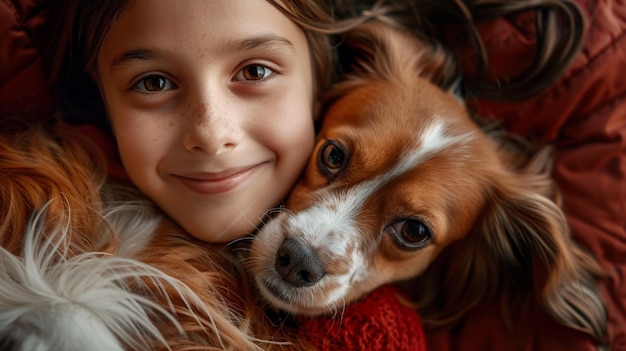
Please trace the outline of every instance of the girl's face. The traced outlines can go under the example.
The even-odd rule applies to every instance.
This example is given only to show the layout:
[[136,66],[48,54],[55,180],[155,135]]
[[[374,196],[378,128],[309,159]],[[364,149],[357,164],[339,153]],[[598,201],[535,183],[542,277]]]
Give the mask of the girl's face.
[[195,237],[210,242],[226,242],[253,231],[266,211],[280,203],[297,179],[313,147],[313,76],[307,41],[302,30],[264,0],[154,0],[132,2],[107,35],[98,58],[98,79],[124,167],[133,182],[175,220]]

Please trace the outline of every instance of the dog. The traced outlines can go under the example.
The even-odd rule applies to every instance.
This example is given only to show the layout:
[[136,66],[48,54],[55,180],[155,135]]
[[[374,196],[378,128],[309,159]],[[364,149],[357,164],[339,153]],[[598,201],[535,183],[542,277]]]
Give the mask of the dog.
[[278,350],[291,348],[258,307],[248,279],[225,250],[193,239],[131,187],[114,185],[107,181],[100,153],[74,137],[63,136],[39,125],[29,126],[0,138],[0,349],[14,351],[39,350],[215,350]]
[[400,282],[414,299],[425,326],[431,328],[453,324],[482,302],[501,295],[503,320],[511,320],[524,302],[535,301],[558,323],[590,334],[600,341],[606,336],[606,316],[602,299],[593,279],[602,273],[592,258],[572,241],[554,184],[550,177],[550,152],[547,148],[529,156],[506,143],[496,129],[479,126],[453,91],[456,71],[449,55],[441,47],[383,21],[370,21],[353,29],[342,38],[340,56],[347,73],[331,92],[312,157],[303,175],[278,213],[256,235],[250,249],[248,266],[260,292],[269,304],[290,314],[303,315],[333,314],[381,285]]

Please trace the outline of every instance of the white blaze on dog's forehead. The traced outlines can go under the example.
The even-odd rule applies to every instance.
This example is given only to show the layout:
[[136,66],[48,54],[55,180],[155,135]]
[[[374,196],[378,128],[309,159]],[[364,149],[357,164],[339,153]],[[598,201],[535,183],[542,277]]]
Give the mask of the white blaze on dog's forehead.
[[381,177],[383,182],[398,176],[418,166],[434,154],[446,148],[468,142],[473,138],[471,133],[459,135],[452,135],[446,134],[446,127],[443,122],[439,121],[431,124],[424,128],[418,136],[420,142],[418,148],[408,151],[391,170]]

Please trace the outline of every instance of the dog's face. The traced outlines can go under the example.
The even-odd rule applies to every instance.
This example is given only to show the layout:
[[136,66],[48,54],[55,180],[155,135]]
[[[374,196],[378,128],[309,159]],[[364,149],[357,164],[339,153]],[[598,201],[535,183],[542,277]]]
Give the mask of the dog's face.
[[422,272],[447,245],[467,235],[484,203],[492,172],[497,165],[496,147],[471,120],[462,104],[448,92],[416,74],[413,66],[407,64],[402,71],[388,78],[356,79],[339,88],[342,92],[328,109],[311,159],[302,179],[295,187],[286,204],[287,211],[280,213],[259,232],[253,244],[250,259],[252,272],[263,295],[275,306],[294,313],[315,314],[332,311],[381,285],[415,276]]

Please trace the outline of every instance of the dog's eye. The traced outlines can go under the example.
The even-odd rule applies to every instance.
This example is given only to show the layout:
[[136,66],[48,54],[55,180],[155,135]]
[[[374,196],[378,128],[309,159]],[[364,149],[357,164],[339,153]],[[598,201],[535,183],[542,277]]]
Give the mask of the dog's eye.
[[348,156],[341,145],[334,141],[328,141],[320,150],[318,161],[318,165],[321,171],[327,176],[332,179],[346,166],[348,160]]
[[394,238],[397,244],[403,248],[409,250],[415,250],[427,246],[432,240],[432,233],[428,225],[421,220],[413,218],[406,218],[404,219],[396,220],[388,225],[386,229]]

